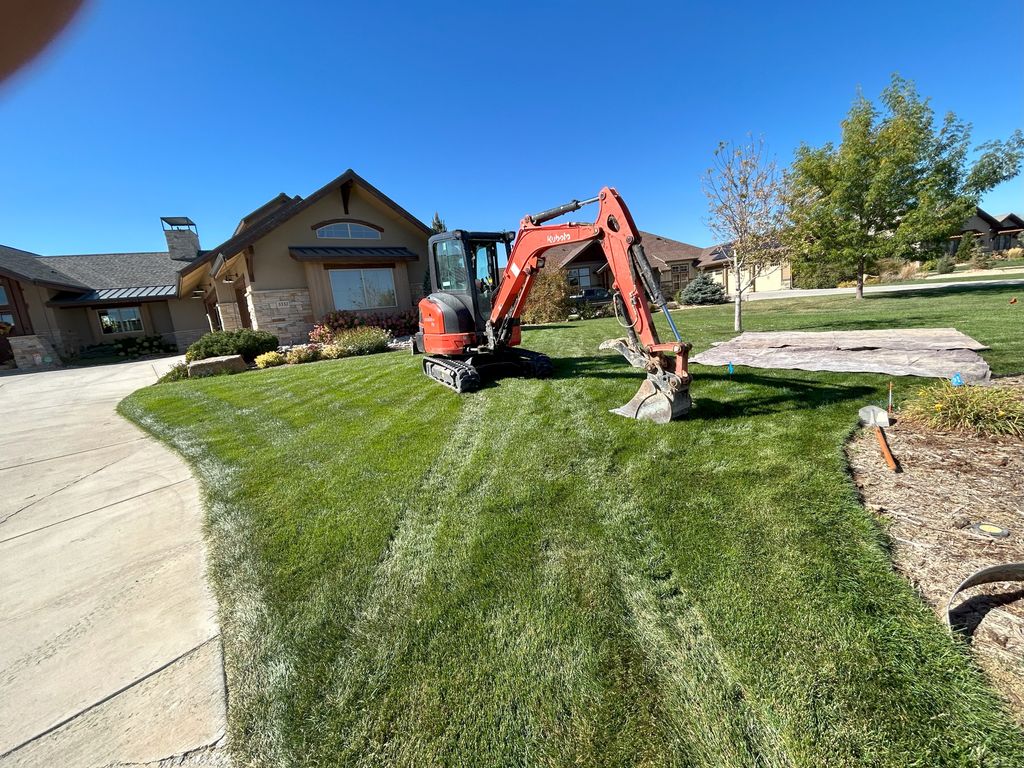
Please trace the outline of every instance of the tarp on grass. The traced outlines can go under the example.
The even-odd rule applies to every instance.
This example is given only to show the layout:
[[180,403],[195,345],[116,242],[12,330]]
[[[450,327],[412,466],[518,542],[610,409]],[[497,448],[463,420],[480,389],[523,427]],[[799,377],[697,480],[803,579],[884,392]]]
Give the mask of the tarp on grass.
[[950,378],[959,373],[965,382],[987,381],[992,376],[988,365],[978,352],[989,348],[954,328],[915,328],[865,331],[829,332],[746,332],[728,341],[717,343],[710,349],[691,358],[692,363],[717,366],[730,364],[773,369],[792,369],[816,371],[881,373],[899,376]]

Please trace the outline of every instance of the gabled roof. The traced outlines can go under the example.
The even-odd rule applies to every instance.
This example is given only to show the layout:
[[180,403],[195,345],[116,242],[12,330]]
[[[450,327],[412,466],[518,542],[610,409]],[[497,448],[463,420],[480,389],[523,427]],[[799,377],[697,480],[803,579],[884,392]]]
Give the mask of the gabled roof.
[[1000,229],[1014,228],[1014,229],[1024,227],[1024,218],[1017,214],[1012,212],[1009,212],[998,215],[995,217],[1000,223]]
[[725,266],[731,264],[731,254],[732,248],[730,243],[714,245],[703,249],[698,263],[698,267],[703,268]]
[[255,224],[261,219],[278,210],[283,206],[299,202],[302,198],[298,196],[293,198],[283,192],[277,196],[240,219],[239,223],[234,231],[233,236],[237,235],[247,228]]
[[975,215],[983,220],[991,226],[991,227],[998,228],[1000,224],[999,220],[995,217],[989,214],[979,207],[977,207]]
[[83,291],[88,290],[90,286],[59,270],[56,264],[50,264],[42,257],[35,254],[6,246],[0,245],[0,273],[19,280],[35,284],[75,291]]
[[39,257],[39,261],[46,265],[51,265],[62,273],[68,275],[84,286],[94,289],[140,288],[162,286],[176,286],[181,263],[171,259],[168,252],[94,254]]
[[230,258],[333,191],[349,183],[357,184],[426,234],[431,234],[430,228],[358,175],[351,168],[319,189],[306,198],[296,197],[287,202],[272,208],[272,204],[281,199],[281,195],[260,207],[270,211],[257,221],[248,224],[225,242],[206,252],[181,270],[181,275],[186,275],[202,265],[211,262],[219,255]]

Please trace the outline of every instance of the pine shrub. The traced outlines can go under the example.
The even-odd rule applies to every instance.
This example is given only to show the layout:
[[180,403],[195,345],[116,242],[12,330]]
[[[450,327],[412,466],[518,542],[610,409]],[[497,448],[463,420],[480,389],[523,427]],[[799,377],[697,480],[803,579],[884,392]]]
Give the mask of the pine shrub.
[[705,305],[720,304],[727,301],[725,293],[724,286],[718,283],[702,271],[699,275],[680,291],[677,300],[680,305]]

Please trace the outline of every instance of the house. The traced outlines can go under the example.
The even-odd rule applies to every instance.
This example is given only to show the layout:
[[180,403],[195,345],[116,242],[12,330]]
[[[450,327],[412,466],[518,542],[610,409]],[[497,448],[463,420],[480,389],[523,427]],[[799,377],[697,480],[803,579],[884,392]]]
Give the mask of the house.
[[[658,274],[662,290],[667,298],[672,299],[697,275],[697,264],[702,252],[700,247],[692,245],[641,230],[641,239],[647,259]],[[547,265],[565,270],[570,285],[574,287],[611,287],[611,276],[600,244],[596,240],[580,244],[558,246],[546,251]]]
[[314,322],[335,309],[396,313],[413,309],[422,292],[429,228],[350,169],[305,198],[282,193],[242,218],[231,237],[213,248],[202,250],[196,225],[189,217],[162,217],[167,252],[45,256],[0,245],[0,322],[13,326],[5,337],[0,335],[0,362],[12,356],[19,368],[48,367],[86,347],[131,336],[160,335],[182,349],[210,329],[250,328],[271,331],[285,344],[304,342]]
[[975,239],[976,244],[982,251],[991,253],[1004,251],[1014,247],[1024,247],[1024,239],[1021,234],[1024,230],[1024,217],[1014,213],[991,215],[979,207],[972,216],[962,226],[959,233],[950,238],[948,250],[950,255],[955,254],[964,236],[969,235]]
[[[735,275],[731,269],[732,263],[731,259],[732,249],[729,243],[703,248],[698,264],[698,268],[724,287],[726,293],[731,295],[735,288]],[[746,290],[749,292],[787,290],[793,287],[792,269],[788,259],[783,259],[780,264],[767,268],[756,277]],[[743,280],[749,280],[749,271],[744,273]]]

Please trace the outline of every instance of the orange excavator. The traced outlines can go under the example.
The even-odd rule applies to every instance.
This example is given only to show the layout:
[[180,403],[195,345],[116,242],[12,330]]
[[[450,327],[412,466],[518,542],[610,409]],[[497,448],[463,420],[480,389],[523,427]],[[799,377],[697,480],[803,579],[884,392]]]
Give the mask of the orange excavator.
[[[521,375],[544,377],[553,374],[552,362],[546,355],[521,349],[520,317],[538,273],[545,266],[545,251],[556,246],[599,241],[612,276],[612,307],[626,336],[601,343],[600,348],[619,351],[631,365],[646,371],[646,379],[630,402],[610,412],[663,424],[684,415],[690,409],[688,355],[692,345],[681,340],[656,277],[646,257],[639,233],[623,200],[612,187],[604,187],[595,198],[571,202],[521,219],[519,233],[455,231],[433,235],[429,240],[429,269],[432,292],[419,302],[419,331],[413,339],[413,354],[424,354],[423,369],[427,376],[462,394],[481,387],[481,374],[493,369],[512,367]],[[548,221],[596,202],[600,209],[595,223],[544,224]],[[652,319],[651,304],[663,312],[675,341],[661,343]]]

